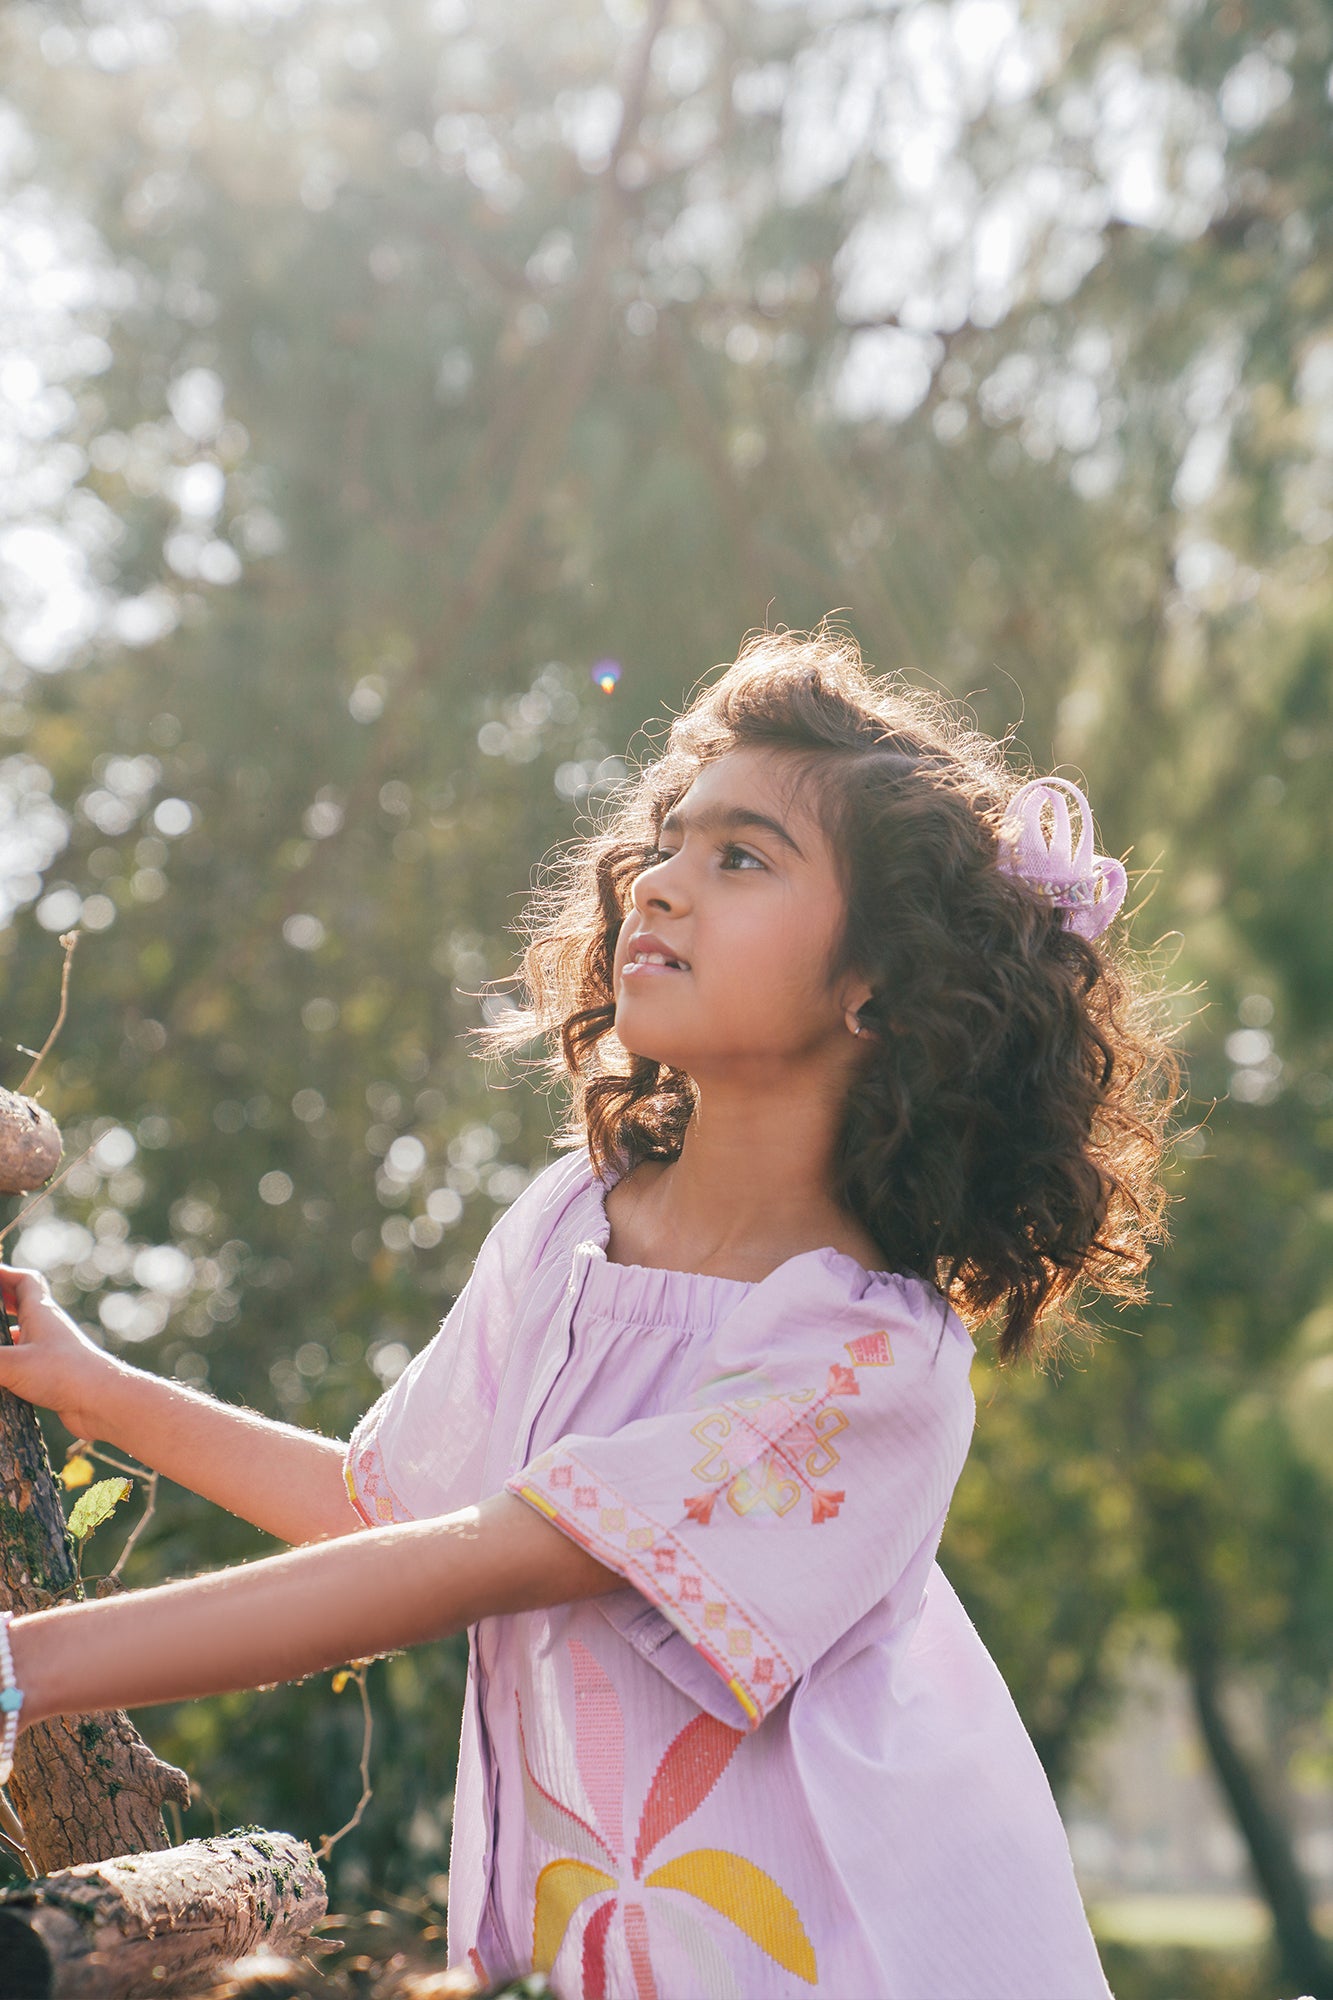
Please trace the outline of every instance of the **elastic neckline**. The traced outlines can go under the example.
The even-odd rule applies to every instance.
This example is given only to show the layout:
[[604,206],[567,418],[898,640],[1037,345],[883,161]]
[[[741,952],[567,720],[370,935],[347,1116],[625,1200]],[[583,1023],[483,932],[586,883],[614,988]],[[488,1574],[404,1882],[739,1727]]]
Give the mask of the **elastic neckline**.
[[592,1212],[593,1230],[581,1241],[601,1253],[600,1260],[608,1270],[639,1271],[654,1277],[687,1280],[697,1284],[729,1287],[738,1292],[753,1290],[758,1284],[769,1282],[776,1273],[802,1258],[813,1257],[847,1269],[861,1279],[876,1282],[925,1282],[912,1276],[881,1269],[868,1269],[856,1259],[830,1245],[813,1248],[785,1259],[761,1280],[743,1280],[668,1267],[654,1267],[614,1262],[605,1255],[610,1235],[610,1223],[605,1202],[612,1189],[627,1175],[618,1172],[610,1181],[602,1182],[590,1160],[587,1164],[588,1179],[584,1191],[589,1200]]

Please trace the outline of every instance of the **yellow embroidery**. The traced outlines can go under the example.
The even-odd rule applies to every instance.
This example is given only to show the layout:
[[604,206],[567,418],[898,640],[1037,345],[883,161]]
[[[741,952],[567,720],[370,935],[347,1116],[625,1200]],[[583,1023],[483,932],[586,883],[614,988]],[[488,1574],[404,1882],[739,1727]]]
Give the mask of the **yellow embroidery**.
[[723,1915],[780,1965],[813,1986],[816,1982],[816,1960],[813,1946],[790,1899],[767,1873],[739,1855],[720,1850],[698,1849],[658,1867],[644,1878],[645,1887],[676,1889],[697,1898]]
[[[742,1519],[763,1508],[780,1518],[792,1512],[806,1492],[811,1502],[810,1520],[816,1524],[837,1517],[846,1493],[819,1484],[840,1464],[840,1452],[831,1441],[849,1428],[849,1417],[833,1401],[860,1395],[855,1369],[894,1365],[887,1331],[880,1329],[843,1344],[850,1365],[832,1361],[823,1391],[809,1388],[756,1397],[740,1397],[701,1416],[691,1433],[707,1451],[692,1468],[693,1476],[724,1492],[730,1509]],[[719,1493],[685,1495],[686,1517],[707,1527]]]
[[615,1878],[582,1861],[563,1857],[548,1864],[538,1874],[535,1893],[533,1963],[535,1971],[548,1972],[553,1965],[574,1910],[589,1896],[618,1886]]

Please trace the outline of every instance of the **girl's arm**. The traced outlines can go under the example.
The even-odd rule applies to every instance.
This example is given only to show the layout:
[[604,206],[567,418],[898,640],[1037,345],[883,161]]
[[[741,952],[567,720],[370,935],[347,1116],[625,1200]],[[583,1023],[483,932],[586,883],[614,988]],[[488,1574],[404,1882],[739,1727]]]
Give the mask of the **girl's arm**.
[[348,1534],[362,1526],[344,1486],[343,1444],[217,1401],[183,1385],[136,1369],[96,1346],[54,1302],[41,1275],[0,1265],[0,1295],[8,1312],[18,1314],[15,1347],[0,1346],[0,1386],[31,1402],[55,1410],[75,1437],[102,1440],[282,1540],[297,1544]]
[[144,1706],[292,1680],[359,1659],[441,1638],[487,1616],[594,1596],[623,1586],[622,1580],[512,1494],[499,1494],[458,1514],[383,1528],[200,1577],[110,1599],[61,1607],[14,1619],[9,1629],[17,1683],[23,1692],[22,1726],[60,1714]]

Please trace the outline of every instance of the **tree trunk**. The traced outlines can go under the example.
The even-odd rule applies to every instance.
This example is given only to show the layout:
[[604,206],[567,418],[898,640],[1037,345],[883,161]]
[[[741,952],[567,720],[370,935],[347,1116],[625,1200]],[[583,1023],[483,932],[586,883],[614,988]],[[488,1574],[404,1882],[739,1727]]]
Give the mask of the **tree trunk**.
[[1230,1729],[1221,1701],[1218,1670],[1210,1648],[1187,1647],[1186,1658],[1196,1712],[1211,1761],[1245,1840],[1254,1872],[1272,1911],[1281,1977],[1313,2000],[1333,2000],[1333,1950],[1320,1938],[1313,1925],[1310,1895],[1281,1819],[1270,1809]]
[[0,1897],[0,1964],[4,1969],[3,2000],[143,2000],[146,1995],[193,1993],[228,1963],[264,1947],[274,1950],[297,1945],[328,1908],[323,1878],[308,1846],[287,1834],[251,1831],[191,1842],[166,1851],[122,1856],[50,1874]]
[[[66,1717],[37,1725],[20,1736],[10,1791],[34,1869],[43,1873],[84,1861],[167,1846],[161,1808],[166,1799],[189,1803],[187,1775],[157,1759],[121,1711],[92,1716]],[[73,1551],[42,1435],[30,1405],[0,1389],[0,1608],[22,1613],[38,1610],[67,1595],[79,1595]],[[0,1342],[10,1345],[8,1325],[0,1311]]]

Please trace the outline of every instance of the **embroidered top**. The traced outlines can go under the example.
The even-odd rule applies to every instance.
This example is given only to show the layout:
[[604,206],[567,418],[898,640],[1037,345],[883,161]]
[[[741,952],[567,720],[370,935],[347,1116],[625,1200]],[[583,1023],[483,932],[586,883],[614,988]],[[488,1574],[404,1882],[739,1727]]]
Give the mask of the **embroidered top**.
[[445,1325],[356,1428],[347,1456],[349,1490],[369,1524],[449,1513],[508,1487],[626,1580],[604,1597],[482,1620],[472,1631],[450,1871],[450,1959],[485,1974],[542,1969],[569,2000],[787,2000],[812,1993],[876,2000],[1109,2000],[1050,1788],[1002,1680],[933,1558],[974,1425],[968,1333],[932,1286],[905,1276],[870,1272],[832,1248],[797,1254],[758,1283],[608,1263],[605,1191],[583,1152],[546,1167],[491,1232]]

